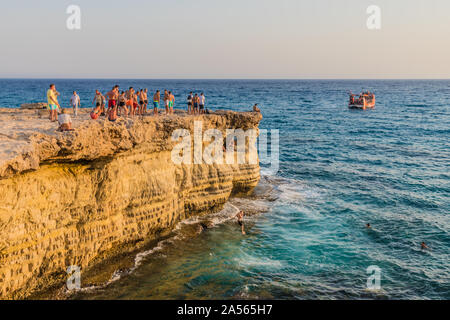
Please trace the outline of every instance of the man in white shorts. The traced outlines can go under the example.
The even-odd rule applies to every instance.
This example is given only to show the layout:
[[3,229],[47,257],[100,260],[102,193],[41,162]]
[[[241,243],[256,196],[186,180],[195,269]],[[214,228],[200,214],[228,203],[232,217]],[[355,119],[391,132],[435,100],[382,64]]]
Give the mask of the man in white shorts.
[[72,96],[70,100],[70,103],[73,108],[74,112],[74,116],[76,117],[78,113],[78,107],[81,107],[80,100],[80,98],[76,91],[74,91]]

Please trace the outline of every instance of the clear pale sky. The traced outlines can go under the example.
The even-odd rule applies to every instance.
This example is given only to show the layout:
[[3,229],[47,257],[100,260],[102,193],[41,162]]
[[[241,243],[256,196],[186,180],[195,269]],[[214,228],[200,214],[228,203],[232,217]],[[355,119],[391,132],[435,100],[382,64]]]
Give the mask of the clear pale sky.
[[[450,0],[196,0],[22,0],[18,1],[2,1],[0,8],[0,77],[69,78],[279,78],[285,79],[328,78],[443,78],[450,79]],[[81,31],[71,31],[66,28],[66,8],[73,3],[81,7]],[[379,31],[368,30],[366,26],[367,15],[366,10],[369,5],[377,5],[381,8],[382,25]]]

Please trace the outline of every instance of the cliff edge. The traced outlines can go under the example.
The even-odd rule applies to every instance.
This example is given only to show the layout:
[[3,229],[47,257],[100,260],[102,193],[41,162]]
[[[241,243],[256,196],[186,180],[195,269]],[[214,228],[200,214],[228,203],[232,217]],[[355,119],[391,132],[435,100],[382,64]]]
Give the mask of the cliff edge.
[[148,116],[132,119],[121,118],[115,123],[104,120],[91,120],[86,112],[74,119],[75,132],[56,132],[57,125],[48,121],[46,110],[0,109],[0,298],[23,298],[65,281],[68,267],[74,265],[79,266],[83,272],[99,263],[124,252],[135,250],[154,240],[187,217],[220,210],[232,193],[250,191],[259,182],[259,164],[174,164],[170,154],[177,141],[172,140],[173,130],[184,129],[193,134],[195,121],[201,124],[203,130],[216,129],[222,132],[224,137],[227,129],[257,129],[262,116],[258,113],[225,111],[204,115],[190,116],[180,112],[169,116]]

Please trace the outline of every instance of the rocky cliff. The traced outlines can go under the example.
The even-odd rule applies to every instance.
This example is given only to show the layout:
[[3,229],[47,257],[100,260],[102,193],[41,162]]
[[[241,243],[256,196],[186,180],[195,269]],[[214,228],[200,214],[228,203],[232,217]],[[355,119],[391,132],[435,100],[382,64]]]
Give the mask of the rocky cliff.
[[56,126],[48,121],[40,110],[1,110],[0,111],[0,298],[23,298],[54,285],[65,283],[67,266],[80,266],[83,272],[110,258],[142,247],[171,229],[179,221],[187,217],[219,210],[233,192],[248,192],[259,182],[259,164],[174,164],[170,153],[177,142],[172,139],[173,131],[180,128],[194,132],[194,121],[201,121],[203,130],[214,128],[224,133],[226,129],[239,128],[245,130],[257,128],[262,116],[258,113],[222,112],[199,116],[190,116],[181,113],[170,116],[148,116],[138,119],[120,119],[114,123],[103,120],[89,120],[86,113],[74,120],[75,132],[56,132]]

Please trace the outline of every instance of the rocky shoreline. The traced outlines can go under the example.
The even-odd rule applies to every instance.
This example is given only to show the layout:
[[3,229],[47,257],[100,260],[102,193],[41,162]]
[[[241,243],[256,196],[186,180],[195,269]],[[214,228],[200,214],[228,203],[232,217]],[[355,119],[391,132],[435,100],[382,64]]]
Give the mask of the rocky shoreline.
[[[258,113],[223,111],[205,115],[190,116],[178,110],[175,115],[129,119],[120,118],[115,124],[103,119],[91,121],[85,109],[74,121],[74,132],[56,132],[57,125],[48,121],[46,109],[0,109],[0,298],[25,298],[64,283],[67,278],[66,267],[73,265],[79,266],[83,272],[105,266],[105,262],[136,251],[148,245],[167,233],[180,221],[193,215],[200,215],[220,210],[231,194],[251,191],[259,181],[259,164],[174,164],[171,160],[171,151],[175,145],[170,136],[174,130],[182,128],[194,132],[194,121],[201,121],[204,130],[214,128],[223,132],[227,129],[257,129],[262,116]],[[94,284],[104,280],[103,276],[96,280],[91,271],[89,283]]]

